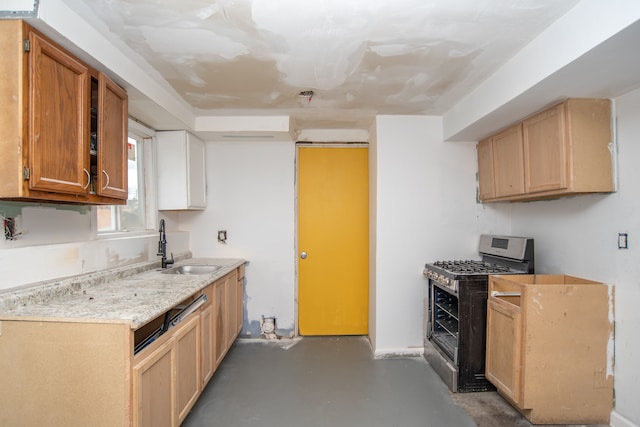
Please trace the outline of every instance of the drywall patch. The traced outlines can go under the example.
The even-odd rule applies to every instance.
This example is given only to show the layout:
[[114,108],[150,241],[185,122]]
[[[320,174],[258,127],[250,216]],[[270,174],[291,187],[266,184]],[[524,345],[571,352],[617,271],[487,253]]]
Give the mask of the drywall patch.
[[162,54],[167,53],[178,53],[182,55],[200,54],[212,58],[219,57],[225,60],[231,60],[241,55],[248,53],[248,48],[244,45],[228,38],[215,33],[206,29],[190,28],[167,28],[159,29],[155,27],[144,26],[140,30],[145,40],[153,52]]
[[87,214],[91,212],[91,207],[82,205],[55,204],[39,203],[17,202],[0,202],[0,210],[5,212],[9,216],[16,216],[21,215],[24,208],[34,208],[53,209],[61,211],[67,211],[76,212],[83,215]]

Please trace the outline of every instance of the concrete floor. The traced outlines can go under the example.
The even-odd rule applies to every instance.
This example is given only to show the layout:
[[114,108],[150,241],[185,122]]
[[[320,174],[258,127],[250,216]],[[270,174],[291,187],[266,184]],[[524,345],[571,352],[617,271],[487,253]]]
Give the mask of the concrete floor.
[[231,349],[184,423],[182,427],[247,427],[251,426],[270,427],[418,427],[527,427],[532,425],[495,392],[452,394],[423,357],[374,360],[372,356],[368,340],[364,337],[306,337],[301,339],[276,341],[238,340]]

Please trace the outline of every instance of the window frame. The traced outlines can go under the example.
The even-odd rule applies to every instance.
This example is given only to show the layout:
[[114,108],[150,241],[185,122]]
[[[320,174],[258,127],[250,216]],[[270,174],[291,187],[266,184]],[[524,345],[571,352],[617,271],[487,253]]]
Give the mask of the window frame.
[[92,226],[92,232],[96,238],[101,239],[130,236],[155,234],[155,230],[158,216],[156,197],[157,193],[156,181],[156,152],[154,143],[156,131],[129,117],[128,124],[128,136],[142,142],[143,171],[144,189],[144,224],[143,229],[127,231],[129,230],[98,231],[97,216],[97,207],[93,207]]

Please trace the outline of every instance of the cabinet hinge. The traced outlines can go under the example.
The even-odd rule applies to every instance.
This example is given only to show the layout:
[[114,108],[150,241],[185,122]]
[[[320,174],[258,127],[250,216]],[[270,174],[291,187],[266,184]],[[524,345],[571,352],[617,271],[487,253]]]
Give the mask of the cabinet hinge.
[[28,39],[24,39],[23,42],[23,46],[24,52],[30,52],[30,40]]
[[27,167],[23,167],[23,179],[25,180],[29,180],[30,178],[30,169]]

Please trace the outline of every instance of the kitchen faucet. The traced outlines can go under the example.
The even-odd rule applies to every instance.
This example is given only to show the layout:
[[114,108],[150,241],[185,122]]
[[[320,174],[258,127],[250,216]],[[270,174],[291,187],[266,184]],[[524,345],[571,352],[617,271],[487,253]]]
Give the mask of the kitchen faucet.
[[161,262],[162,260],[162,267],[163,269],[174,263],[173,253],[171,253],[171,260],[167,259],[166,254],[167,254],[166,249],[167,240],[166,242],[165,219],[160,219],[159,236],[158,251],[157,255],[162,257]]

